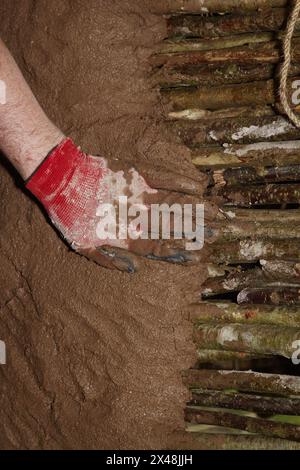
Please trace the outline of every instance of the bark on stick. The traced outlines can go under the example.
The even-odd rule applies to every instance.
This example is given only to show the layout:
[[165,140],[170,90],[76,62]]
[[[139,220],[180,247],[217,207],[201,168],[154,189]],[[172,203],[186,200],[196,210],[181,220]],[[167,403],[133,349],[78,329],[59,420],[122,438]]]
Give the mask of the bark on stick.
[[217,430],[215,426],[213,435],[211,428],[205,427],[205,431],[194,432],[191,434],[198,450],[199,448],[207,449],[207,448],[219,450],[265,450],[296,450],[300,449],[300,443],[278,438],[272,438],[260,435],[250,435],[252,434],[241,435],[240,431],[231,433],[234,435],[230,435],[222,433],[222,429]]
[[253,304],[258,305],[258,304],[279,305],[291,306],[292,305],[300,305],[300,285],[293,287],[286,285],[284,283],[280,286],[253,288],[247,288],[243,290],[239,293],[237,297],[237,301],[240,305],[245,304],[249,305]]
[[[184,144],[192,148],[203,146],[210,144],[217,146],[211,149],[212,153],[216,151],[220,155],[220,145],[225,145],[222,154],[225,161],[245,161],[253,151],[264,152],[264,142],[270,145],[266,149],[267,153],[278,146],[278,150],[284,149],[284,145],[276,144],[276,142],[285,141],[294,141],[300,138],[300,130],[298,129],[282,116],[270,116],[254,117],[231,118],[227,119],[209,120],[205,123],[201,121],[197,122],[171,122],[166,125],[175,132]],[[295,144],[293,149],[291,143],[285,142],[285,146],[288,153],[294,152],[299,158],[298,148]],[[232,147],[228,144],[253,144],[257,142],[257,146],[248,147]],[[291,162],[284,161],[282,156],[281,160],[287,164]],[[300,159],[294,161],[298,164]],[[201,155],[201,148],[198,153]]]
[[300,209],[281,210],[271,209],[273,210],[263,209],[258,210],[254,209],[231,209],[227,211],[221,213],[220,211],[217,217],[220,221],[224,222],[224,218],[230,221],[230,220],[240,222],[260,222],[271,223],[275,220],[279,221],[285,224],[292,223],[296,222],[296,224],[300,222]]
[[260,359],[268,356],[263,355],[251,354],[243,352],[233,351],[208,350],[198,349],[197,353],[198,363],[212,363],[228,361],[246,361],[246,360],[250,361],[256,359]]
[[[207,87],[192,88],[184,87],[168,90],[163,90],[163,94],[170,100],[175,111],[198,108],[205,110],[223,110],[227,108],[238,107],[238,108],[247,106],[253,110],[251,115],[255,117],[255,106],[264,107],[270,107],[270,105],[275,105],[278,101],[277,86],[275,80],[255,81],[245,84],[226,85],[215,87]],[[290,102],[290,106],[297,108],[292,104],[293,88],[293,84],[294,80],[298,80],[298,76],[293,80],[289,80],[287,94],[291,97]],[[212,119],[215,117],[212,114]]]
[[205,325],[200,324],[195,327],[194,332],[194,340],[197,346],[206,349],[220,349],[232,351],[239,351],[265,355],[266,354],[279,355],[290,359],[295,351],[294,343],[300,340],[300,329],[285,327],[286,328],[270,325],[249,325],[233,323],[225,325]]
[[182,110],[192,108],[197,108],[213,110],[221,109],[230,107],[234,105],[238,107],[247,106],[261,106],[274,104],[276,100],[276,87],[273,80],[255,82],[239,85],[228,85],[216,87],[205,87],[185,89],[177,89],[165,92],[163,93],[171,102],[174,110]]
[[[217,169],[247,166],[268,166],[293,165],[299,163],[300,153],[300,141],[269,142],[260,142],[248,145],[226,144],[223,146],[206,146],[195,149],[192,153],[192,160],[194,164],[200,168],[207,169]],[[230,135],[227,133],[226,137],[230,138]],[[213,135],[218,138],[217,134]]]
[[[276,166],[271,167],[253,166],[246,166],[238,168],[228,168],[220,170],[215,170],[212,174],[212,179],[217,186],[224,187],[236,187],[249,184],[265,184],[275,182],[281,182],[300,181],[300,164],[295,164],[294,165]],[[299,156],[299,162],[300,160],[300,154]]]
[[[278,41],[273,41],[268,43],[256,44],[249,46],[242,46],[234,48],[228,48],[219,50],[199,51],[171,52],[173,53],[157,54],[152,56],[150,60],[153,67],[159,67],[164,66],[170,68],[197,66],[204,64],[213,64],[217,65],[231,63],[256,66],[263,63],[268,64],[277,64],[280,60],[281,56],[280,51],[280,47]],[[299,60],[299,52],[296,45],[298,41],[294,39],[294,48],[292,52],[292,61],[296,64]]]
[[246,239],[240,241],[221,243],[216,243],[206,249],[207,251],[206,256],[210,263],[211,262],[229,264],[243,264],[256,262],[262,259],[267,260],[272,260],[276,259],[283,260],[291,260],[300,261],[300,244],[299,240],[265,240],[261,239],[255,240]]
[[212,390],[222,390],[233,389],[246,392],[263,393],[269,393],[280,396],[300,395],[300,377],[296,376],[274,374],[270,374],[248,371],[230,371],[216,370],[194,369],[188,369],[183,374],[183,379],[186,386],[190,388],[204,388]]
[[241,207],[245,207],[269,205],[294,204],[298,204],[300,201],[300,183],[295,184],[270,184],[263,186],[250,185],[244,189],[226,189],[222,191],[222,195],[227,205],[235,205]]
[[286,23],[287,11],[285,8],[278,8],[274,9],[268,8],[262,11],[254,11],[247,14],[238,12],[237,14],[222,15],[218,15],[207,18],[194,15],[180,15],[168,17],[168,37],[178,37],[193,38],[197,37],[202,38],[207,38],[224,37],[233,35],[237,35],[245,33],[255,33],[280,31]]
[[200,14],[221,12],[219,13],[228,12],[240,12],[241,10],[250,11],[264,9],[274,7],[283,7],[287,5],[287,0],[239,0],[238,2],[235,0],[158,0],[154,9],[155,12],[164,13],[196,13]]
[[[274,218],[274,220],[265,222],[256,220],[250,221],[229,220],[221,223],[219,222],[214,223],[211,228],[215,236],[218,241],[231,241],[248,238],[256,239],[256,238],[284,240],[291,239],[300,239],[300,221],[294,220],[292,226],[287,226],[284,220],[280,220]],[[250,272],[238,275],[238,279],[245,278],[249,275],[249,283],[252,279],[250,275],[255,274]],[[263,277],[257,278],[267,282],[267,280]],[[259,276],[260,276],[260,273],[255,273]]]
[[193,108],[183,110],[179,111],[172,111],[168,113],[168,118],[171,120],[198,121],[203,121],[207,124],[207,120],[216,121],[214,120],[222,119],[237,118],[248,117],[257,118],[265,116],[275,116],[276,114],[272,106],[258,106],[254,108],[245,106],[239,107],[224,108],[217,110],[212,111],[207,109]]
[[203,302],[189,307],[190,318],[197,324],[226,324],[230,323],[249,324],[247,325],[256,324],[275,325],[285,327],[300,328],[300,308],[295,306],[288,306],[252,305],[241,306],[234,303],[218,302]]
[[272,281],[268,277],[262,270],[257,268],[242,271],[238,269],[227,274],[219,277],[210,278],[201,286],[202,298],[214,296],[230,292],[238,292],[243,289],[247,287],[253,287],[260,286]]
[[[156,54],[151,57],[150,62],[153,67],[180,68],[186,68],[203,65],[225,65],[231,63],[233,64],[258,66],[260,64],[278,64],[281,59],[281,42],[277,40],[275,41],[257,43],[235,47],[229,47],[221,49],[211,50],[204,50],[204,45],[196,43],[189,43],[169,45],[168,50],[169,52]],[[291,53],[292,59],[292,63],[297,64],[300,60],[299,44],[300,40],[297,37],[293,40]],[[202,50],[199,50],[201,46]]]
[[[161,45],[159,52],[161,54],[188,52],[201,51],[216,50],[247,46],[250,44],[258,44],[267,43],[274,40],[274,34],[266,32],[268,33],[265,33],[237,34],[233,36],[221,37],[214,37],[207,39],[185,39],[180,41],[169,39],[164,41]],[[191,16],[194,20],[195,16]]]
[[[286,280],[290,281],[292,279],[299,281],[300,279],[300,263],[292,261],[285,261],[273,260],[267,261],[262,259],[260,262],[263,270],[269,278]],[[294,224],[294,219],[290,221]],[[285,222],[288,223],[288,221]]]
[[[188,87],[207,86],[208,82],[213,87],[235,84],[248,83],[254,81],[260,81],[272,79],[274,77],[276,65],[272,64],[259,64],[255,66],[254,65],[227,63],[223,64],[198,65],[186,67],[173,67],[175,68],[164,67],[158,70],[155,76],[156,81],[165,89],[183,87]],[[300,75],[300,65],[293,65],[289,71],[290,76]]]
[[220,411],[213,411],[188,407],[185,413],[186,421],[196,424],[204,424],[229,427],[239,429],[253,433],[258,433],[263,435],[296,441],[300,441],[300,427],[289,424],[286,424],[263,419],[237,415],[233,413]]

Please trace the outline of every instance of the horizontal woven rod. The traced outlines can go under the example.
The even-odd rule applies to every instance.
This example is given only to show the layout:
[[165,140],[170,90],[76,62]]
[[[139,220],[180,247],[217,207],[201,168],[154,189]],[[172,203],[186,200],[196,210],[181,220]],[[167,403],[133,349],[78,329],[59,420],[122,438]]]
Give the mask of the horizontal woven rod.
[[280,220],[281,223],[289,223],[300,222],[300,209],[288,209],[283,210],[269,209],[266,210],[262,209],[231,209],[227,211],[218,212],[217,219],[223,222],[225,219],[229,221],[253,222],[254,221],[267,223],[277,221],[275,220]]
[[199,51],[205,51],[225,49],[246,46],[256,44],[268,43],[269,42],[274,41],[274,33],[251,33],[249,34],[243,34],[225,37],[220,38],[220,37],[205,39],[188,39],[177,41],[170,39],[165,40],[161,45],[158,54],[164,54]]
[[[241,431],[236,432],[232,435],[224,434],[224,428],[215,426],[211,427],[207,425],[200,427],[199,431],[193,431],[199,428],[199,426],[189,426],[193,428],[191,433],[192,441],[198,448],[222,450],[296,450],[300,449],[300,444],[292,441],[278,438],[273,438],[260,435],[250,435],[252,434],[241,435]],[[215,434],[204,434],[205,432],[209,433],[211,428],[213,428]]]
[[229,392],[215,391],[204,389],[196,389],[192,391],[191,400],[189,404],[192,406],[219,407],[224,408],[241,410],[272,415],[300,415],[300,398],[276,397],[271,397],[234,392]]
[[287,5],[288,0],[215,0],[157,0],[152,8],[155,13],[196,13],[201,14],[211,12],[222,12],[235,11],[240,12],[241,10],[250,11],[266,8],[275,7],[283,7]]
[[233,323],[225,325],[213,325],[199,324],[194,327],[194,339],[196,346],[205,349],[220,349],[232,351],[238,351],[262,354],[269,354],[282,356],[290,359],[297,348],[294,347],[296,341],[300,341],[300,328],[282,327],[270,325],[255,325]]
[[[251,115],[255,115],[255,107],[257,106],[259,110],[266,107],[270,108],[271,105],[277,105],[278,101],[277,86],[276,81],[272,80],[262,80],[244,84],[237,84],[214,87],[209,86],[197,88],[177,88],[162,91],[163,95],[169,100],[172,105],[174,111],[199,108],[205,110],[219,110],[224,112],[224,108],[237,108],[246,107],[252,107],[253,110]],[[294,91],[293,86],[297,80],[300,84],[299,76],[288,80],[287,91],[291,106],[297,110],[299,108],[293,105],[292,100]]]
[[198,108],[212,110],[221,110],[225,108],[251,106],[265,106],[275,104],[276,100],[276,87],[273,80],[261,81],[238,85],[228,85],[217,87],[202,87],[195,89],[179,89],[163,91],[163,95],[169,100],[172,105],[173,111],[194,108]]
[[205,424],[229,427],[244,430],[248,432],[262,434],[266,436],[274,437],[291,440],[299,442],[300,440],[300,426],[271,421],[262,419],[239,415],[225,411],[217,410],[213,411],[191,407],[187,407],[185,413],[186,421],[196,424]]
[[238,361],[243,362],[247,361],[251,361],[255,359],[264,359],[269,356],[263,355],[246,353],[244,352],[232,351],[208,350],[198,349],[197,354],[198,364],[209,363],[218,363],[226,361],[234,361],[234,362]]
[[[268,260],[260,260],[260,263],[264,272],[265,272],[267,276],[273,279],[279,279],[279,278],[283,280],[300,279],[300,263],[293,261]],[[293,219],[291,222],[294,223]]]
[[[210,278],[202,285],[202,297],[210,297],[231,292],[238,292],[246,288],[256,288],[276,286],[279,287],[291,287],[300,286],[300,278],[299,271],[294,268],[300,265],[299,263],[276,260],[276,266],[274,262],[270,261],[278,270],[276,273],[275,269],[271,273],[266,270],[256,267],[252,269],[242,270],[239,267],[223,276]],[[262,263],[268,264],[268,262],[263,260]],[[287,267],[287,263],[291,263],[289,267]]]
[[250,106],[236,107],[224,108],[210,111],[212,110],[197,108],[193,108],[187,109],[180,111],[172,111],[168,113],[168,117],[171,121],[174,120],[197,121],[205,121],[209,120],[214,121],[220,119],[224,119],[246,117],[252,117],[254,118],[266,116],[275,116],[276,113],[272,106],[268,105],[264,105],[262,106],[257,106],[254,108]]
[[[281,61],[282,55],[281,49],[282,45],[281,41],[275,40],[275,41],[256,43],[235,47],[229,47],[221,49],[211,50],[206,50],[202,46],[202,50],[197,50],[196,42],[173,43],[169,47],[170,51],[166,53],[159,53],[155,54],[151,57],[150,62],[153,67],[163,67],[174,68],[183,70],[187,68],[204,65],[211,66],[231,64],[248,65],[256,66],[260,64],[276,64]],[[296,36],[292,42],[291,55],[292,53],[292,63],[296,64],[300,62],[300,56],[299,47],[300,39]]]
[[[243,34],[260,34],[263,32],[271,32],[276,33],[284,28],[288,14],[287,8],[277,8],[275,9],[269,8],[262,11],[255,11],[246,13],[240,11],[225,15],[217,15],[207,18],[195,15],[182,15],[172,16],[167,19],[168,31],[168,36],[172,38],[209,38],[235,36]],[[297,31],[299,28],[299,22],[296,26]]]
[[281,260],[293,260],[299,263],[300,259],[300,241],[295,239],[285,240],[246,239],[237,241],[220,243],[216,242],[210,246],[206,246],[206,258],[210,263],[239,264],[249,264],[262,260],[267,260],[267,261],[276,259]]
[[[216,87],[231,84],[248,83],[252,81],[267,80],[273,78],[275,74],[276,64],[260,64],[254,65],[227,63],[222,64],[207,64],[184,67],[177,67],[171,68],[167,67],[163,67],[156,71],[154,78],[156,82],[160,84],[161,88],[168,89],[168,88],[198,86],[207,86],[208,82],[212,86]],[[300,74],[300,65],[292,65],[289,74],[293,76]]]
[[[276,76],[277,68],[276,64],[261,63],[253,65],[249,64],[225,63],[221,64],[206,64],[184,67],[173,67],[175,68],[163,67],[157,70],[154,74],[154,79],[164,90],[176,88],[182,88],[204,86],[205,88],[209,82],[211,87],[216,87],[233,84],[250,83],[254,81],[260,81],[272,79]],[[289,76],[294,77],[300,74],[300,64],[292,64],[289,70]]]
[[[182,68],[204,64],[208,65],[213,64],[226,64],[230,63],[256,65],[263,63],[272,64],[276,64],[280,61],[281,55],[278,41],[274,41],[272,42],[255,45],[224,49],[220,50],[198,51],[177,53],[159,54],[152,56],[150,62],[153,67],[159,67],[163,66],[171,68]],[[293,53],[293,62],[299,62],[299,53],[294,46]]]
[[286,184],[273,184],[273,183],[265,186],[261,185],[249,185],[242,188],[238,188],[226,189],[222,191],[222,195],[227,205],[230,205],[242,207],[249,207],[267,205],[296,204],[300,203],[300,183]]
[[[275,141],[288,141],[300,139],[300,131],[286,119],[281,116],[272,116],[252,117],[248,117],[232,118],[203,122],[198,122],[188,121],[180,122],[176,121],[166,123],[167,128],[174,132],[181,140],[184,144],[194,149],[199,148],[201,153],[201,147],[209,145],[217,146],[211,151],[222,149],[221,145],[224,145],[223,152],[226,156],[235,156],[242,159],[248,152],[249,147],[246,147],[246,153],[241,149],[237,154],[229,144],[252,144],[257,143],[257,149],[263,149],[260,142],[270,142],[270,146],[276,147]],[[294,154],[298,155],[298,148]]]
[[183,380],[186,386],[190,388],[205,388],[213,390],[224,390],[231,389],[248,392],[261,393],[269,393],[280,396],[300,395],[300,377],[296,376],[275,374],[270,374],[248,371],[230,371],[216,370],[194,369],[188,369],[183,374]]
[[[295,141],[269,142],[259,142],[251,144],[224,144],[224,146],[207,146],[198,148],[192,151],[192,160],[195,165],[201,168],[206,169],[228,168],[244,166],[274,166],[298,164],[300,159],[300,140]],[[265,121],[265,125],[270,126],[269,130],[273,129],[272,120]],[[218,127],[218,134],[213,134],[218,138],[224,137]],[[279,126],[285,122],[275,119]],[[227,131],[226,135],[232,136],[232,132]]]
[[[215,239],[220,242],[237,240],[249,238],[253,239],[260,238],[267,240],[275,240],[300,239],[300,222],[294,220],[292,226],[288,226],[284,221],[274,219],[273,221],[264,222],[253,219],[253,221],[228,220],[221,222],[216,222],[212,224],[211,229],[213,232]],[[255,273],[247,272],[243,276],[254,276]],[[268,280],[265,278],[261,277],[261,280]],[[263,276],[263,272],[261,272],[261,276]],[[257,281],[259,281],[259,276]],[[250,282],[251,277],[249,279]]]
[[[271,183],[294,182],[300,181],[300,164],[292,164],[294,165],[277,166],[246,166],[238,168],[232,168],[218,169],[210,172],[211,182],[218,187],[221,191],[225,188],[236,188],[251,184],[266,184]],[[300,154],[299,156],[299,163],[300,161]]]
[[245,288],[238,294],[237,299],[238,304],[243,305],[253,305],[262,304],[278,306],[278,305],[287,307],[296,305],[300,307],[300,285],[299,283],[294,286],[288,285],[284,285],[286,284],[282,283],[278,286],[249,287]]

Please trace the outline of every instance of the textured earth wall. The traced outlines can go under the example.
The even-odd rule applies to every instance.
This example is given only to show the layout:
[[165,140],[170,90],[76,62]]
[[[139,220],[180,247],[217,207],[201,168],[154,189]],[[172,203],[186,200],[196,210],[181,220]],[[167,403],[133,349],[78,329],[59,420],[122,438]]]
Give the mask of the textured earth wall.
[[[1,366],[0,448],[149,448],[178,446],[183,423],[183,411],[187,393],[181,382],[180,371],[192,364],[194,357],[191,339],[191,329],[183,309],[191,293],[195,292],[203,276],[201,267],[189,268],[146,262],[139,273],[131,275],[108,271],[71,252],[48,223],[42,211],[23,189],[21,181],[2,159],[0,170],[0,241],[1,245],[0,264],[1,305],[0,338],[7,343],[7,366]],[[148,58],[154,46],[165,34],[164,20],[149,13],[150,1],[81,0],[0,0],[0,34],[12,52],[39,100],[51,118],[86,151],[131,162],[152,160],[154,166],[176,168],[186,174],[193,171],[185,150],[174,145],[160,130],[159,121],[163,111],[158,92],[151,86]]]

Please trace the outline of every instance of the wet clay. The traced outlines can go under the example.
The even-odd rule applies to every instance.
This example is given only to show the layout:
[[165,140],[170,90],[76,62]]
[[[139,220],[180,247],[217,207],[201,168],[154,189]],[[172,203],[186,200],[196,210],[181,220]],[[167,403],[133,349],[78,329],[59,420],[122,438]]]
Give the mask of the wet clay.
[[[23,188],[21,181],[3,160],[0,170],[1,207],[0,212],[0,266],[1,304],[0,339],[6,342],[7,365],[1,367],[0,449],[90,449],[175,448],[181,446],[179,436],[184,428],[183,410],[188,394],[181,381],[180,371],[194,364],[195,356],[191,338],[192,329],[184,308],[204,279],[203,266],[185,267],[143,260],[140,271],[133,275],[107,270],[70,251],[49,223],[41,209]],[[186,149],[172,142],[172,137],[165,134],[161,125],[164,110],[157,89],[153,87],[148,59],[154,47],[166,35],[164,19],[151,14],[151,2],[146,0],[0,0],[0,34],[12,52],[37,97],[51,119],[85,151],[130,163],[152,162],[154,168],[171,168],[185,175],[195,174]]]

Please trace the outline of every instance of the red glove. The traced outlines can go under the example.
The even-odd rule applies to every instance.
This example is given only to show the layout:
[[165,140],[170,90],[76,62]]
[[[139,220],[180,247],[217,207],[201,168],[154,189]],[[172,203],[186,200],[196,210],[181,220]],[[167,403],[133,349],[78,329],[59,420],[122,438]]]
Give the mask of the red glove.
[[92,235],[89,229],[90,221],[87,219],[88,227],[84,222],[85,217],[92,211],[96,211],[95,207],[97,192],[99,188],[99,184],[107,173],[103,159],[88,156],[81,152],[73,143],[71,139],[66,139],[50,153],[30,178],[26,186],[44,206],[51,220],[64,235],[64,236],[70,243],[84,246],[86,244],[90,246]]
[[151,202],[162,203],[191,203],[190,199],[186,200],[186,196],[165,190],[171,183],[179,191],[197,192],[193,189],[199,187],[199,182],[183,176],[169,174],[161,179],[158,185],[164,191],[159,191],[150,187],[142,176],[134,169],[123,171],[109,168],[107,160],[103,158],[87,155],[74,145],[71,139],[67,138],[47,156],[27,182],[26,186],[44,206],[51,220],[71,246],[75,250],[102,265],[132,272],[136,270],[136,255],[141,255],[149,258],[182,263],[195,260],[196,254],[185,250],[183,244],[178,241],[176,245],[160,240],[138,240],[101,238],[98,228],[99,218],[99,211],[104,204],[117,205],[120,195],[126,195],[130,204],[137,204],[143,206],[146,210]]
[[[50,153],[27,182],[26,186],[44,206],[50,218],[74,249],[86,249],[107,244],[107,240],[100,240],[96,233],[97,219],[97,211],[101,204],[116,204],[119,195],[129,193],[130,189],[122,171],[114,172],[107,167],[107,162],[104,158],[87,155],[74,145],[71,139],[66,139]],[[140,193],[156,193],[157,191],[150,188],[142,177],[132,170],[133,175],[137,180],[135,189]],[[109,239],[110,244],[126,248],[127,244],[119,240]],[[138,200],[140,194],[136,194],[134,199]]]

